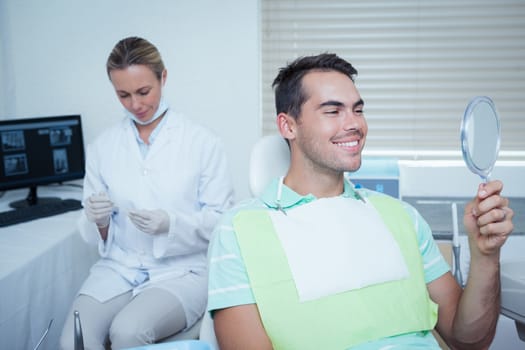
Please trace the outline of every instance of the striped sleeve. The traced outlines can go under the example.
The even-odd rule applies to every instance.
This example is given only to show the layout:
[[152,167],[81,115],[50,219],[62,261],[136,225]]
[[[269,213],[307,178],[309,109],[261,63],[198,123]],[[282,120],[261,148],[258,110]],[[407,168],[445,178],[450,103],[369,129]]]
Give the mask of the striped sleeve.
[[427,284],[440,277],[449,271],[450,271],[450,267],[442,255],[437,244],[434,239],[430,227],[426,221],[415,208],[405,202],[403,202],[404,207],[412,219],[414,223],[421,255],[423,259],[425,280]]
[[210,311],[238,305],[253,304],[255,300],[251,289],[247,272],[241,256],[239,247],[232,223],[232,219],[239,210],[233,210],[224,216],[223,220],[215,229],[208,251],[209,268],[208,293],[208,311]]

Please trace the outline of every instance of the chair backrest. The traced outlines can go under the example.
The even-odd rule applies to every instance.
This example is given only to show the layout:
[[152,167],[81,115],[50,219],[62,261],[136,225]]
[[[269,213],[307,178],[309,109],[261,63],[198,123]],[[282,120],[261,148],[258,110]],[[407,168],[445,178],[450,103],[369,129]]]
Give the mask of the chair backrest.
[[[251,194],[255,196],[259,195],[270,181],[274,178],[286,174],[290,160],[290,153],[288,145],[281,135],[269,135],[261,137],[255,144],[252,149],[250,156],[249,173],[249,183]],[[199,339],[207,342],[217,349],[219,349],[215,335],[213,321],[208,312],[205,312],[201,325]]]
[[264,136],[258,140],[252,149],[250,157],[249,176],[249,184],[252,196],[258,196],[273,178],[286,175],[289,166],[290,158],[290,153],[288,145],[281,135],[277,134],[273,135],[268,135]]

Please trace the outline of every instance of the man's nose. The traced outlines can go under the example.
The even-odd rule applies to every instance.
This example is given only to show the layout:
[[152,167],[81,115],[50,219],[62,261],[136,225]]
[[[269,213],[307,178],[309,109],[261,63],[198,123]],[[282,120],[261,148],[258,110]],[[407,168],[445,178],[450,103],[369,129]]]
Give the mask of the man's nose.
[[345,114],[343,120],[343,126],[344,130],[348,130],[357,129],[359,128],[359,116],[355,115],[352,110],[345,110]]

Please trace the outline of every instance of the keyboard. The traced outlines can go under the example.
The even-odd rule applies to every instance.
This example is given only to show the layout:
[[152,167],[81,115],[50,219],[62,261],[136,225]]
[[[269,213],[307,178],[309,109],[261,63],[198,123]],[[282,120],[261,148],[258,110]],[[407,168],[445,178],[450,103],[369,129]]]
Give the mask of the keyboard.
[[61,214],[71,211],[77,210],[82,208],[81,201],[74,199],[64,199],[59,201],[48,203],[35,205],[17,209],[0,212],[0,227],[3,227],[26,222],[38,219]]

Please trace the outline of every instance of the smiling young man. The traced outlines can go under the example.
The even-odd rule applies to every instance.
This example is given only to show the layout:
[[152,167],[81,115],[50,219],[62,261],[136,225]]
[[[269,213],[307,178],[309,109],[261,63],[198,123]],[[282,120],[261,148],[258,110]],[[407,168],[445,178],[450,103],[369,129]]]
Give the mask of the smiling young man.
[[364,189],[356,190],[343,174],[359,169],[368,129],[363,112],[364,103],[353,81],[357,72],[350,64],[332,53],[299,58],[280,71],[274,82],[279,133],[287,140],[291,150],[290,166],[286,175],[270,184],[260,197],[241,203],[225,215],[215,231],[209,250],[209,292],[208,309],[212,313],[216,335],[221,350],[238,349],[440,349],[430,330],[435,328],[448,344],[456,348],[484,349],[488,347],[493,338],[499,312],[499,250],[513,229],[513,212],[508,206],[508,200],[501,196],[502,182],[494,181],[480,185],[475,198],[465,206],[464,224],[470,240],[471,258],[468,283],[464,290],[457,284],[433,239],[429,226],[413,207],[394,198]]

